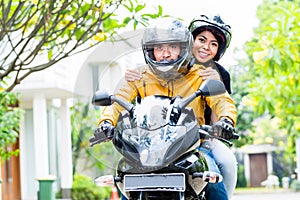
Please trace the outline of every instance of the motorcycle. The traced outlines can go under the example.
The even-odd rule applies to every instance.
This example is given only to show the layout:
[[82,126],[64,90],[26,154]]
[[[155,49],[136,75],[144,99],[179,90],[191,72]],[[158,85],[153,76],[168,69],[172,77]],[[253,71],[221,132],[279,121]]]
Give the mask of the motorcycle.
[[[207,80],[200,87],[198,91],[194,92],[191,96],[184,98],[177,96],[172,98],[164,96],[155,95],[142,98],[136,97],[135,105],[122,99],[103,91],[96,92],[93,97],[92,104],[98,106],[108,106],[115,102],[122,106],[125,110],[120,115],[117,125],[114,130],[112,141],[115,148],[122,156],[117,165],[116,176],[111,175],[101,176],[95,179],[95,184],[99,186],[109,186],[116,185],[122,193],[127,199],[137,200],[142,199],[169,199],[173,200],[180,199],[205,199],[204,188],[208,182],[213,183],[221,182],[223,178],[221,174],[209,171],[207,163],[203,154],[197,147],[201,146],[204,140],[210,138],[215,138],[232,145],[230,141],[214,136],[214,131],[213,126],[203,125],[199,126],[195,117],[193,109],[187,105],[200,96],[211,96],[225,93],[225,88],[222,82],[214,80]],[[90,146],[107,141],[109,138],[104,132],[95,132],[94,136],[90,140]],[[237,139],[239,134],[233,133],[231,139]]]

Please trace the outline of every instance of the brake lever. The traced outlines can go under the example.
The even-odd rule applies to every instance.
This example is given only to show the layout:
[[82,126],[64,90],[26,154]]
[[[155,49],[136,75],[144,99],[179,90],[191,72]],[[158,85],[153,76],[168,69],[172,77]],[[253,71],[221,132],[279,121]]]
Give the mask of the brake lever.
[[90,147],[92,147],[97,144],[98,144],[106,141],[110,138],[106,136],[104,132],[101,132],[97,134],[93,134],[95,135],[89,139],[90,145]]
[[231,139],[238,140],[240,136],[240,135],[234,132],[233,131]]

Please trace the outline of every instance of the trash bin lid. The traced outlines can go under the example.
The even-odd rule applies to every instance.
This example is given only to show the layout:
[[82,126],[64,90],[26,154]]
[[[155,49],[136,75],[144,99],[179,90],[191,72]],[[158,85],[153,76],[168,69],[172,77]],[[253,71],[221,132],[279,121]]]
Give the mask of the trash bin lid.
[[52,181],[56,180],[56,176],[54,175],[49,175],[45,176],[37,177],[36,180],[41,181]]

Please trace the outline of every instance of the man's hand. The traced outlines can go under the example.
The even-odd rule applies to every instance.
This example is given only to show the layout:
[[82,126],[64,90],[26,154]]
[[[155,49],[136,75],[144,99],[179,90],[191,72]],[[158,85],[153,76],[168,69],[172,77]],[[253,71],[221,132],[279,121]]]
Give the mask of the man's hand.
[[94,134],[97,139],[97,135],[101,135],[102,132],[102,134],[104,133],[107,138],[107,141],[111,140],[114,134],[114,129],[115,129],[113,125],[109,122],[108,121],[104,121],[104,123],[103,121],[95,131]]
[[229,120],[225,118],[226,119],[221,119],[221,120],[217,122],[212,126],[215,133],[217,133],[218,136],[223,138],[227,140],[228,140],[232,139],[234,130],[233,123]]

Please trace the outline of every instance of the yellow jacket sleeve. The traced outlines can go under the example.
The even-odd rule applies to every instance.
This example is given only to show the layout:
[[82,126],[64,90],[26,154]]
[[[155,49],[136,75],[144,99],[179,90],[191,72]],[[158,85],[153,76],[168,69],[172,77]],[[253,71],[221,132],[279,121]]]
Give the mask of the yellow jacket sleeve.
[[206,100],[211,109],[214,110],[217,116],[218,120],[219,120],[222,118],[226,118],[233,122],[234,126],[236,125],[237,113],[237,111],[233,100],[227,92],[224,94],[215,96],[207,97]]
[[[116,102],[110,106],[106,106],[103,110],[99,120],[98,125],[104,121],[108,121],[112,123],[113,126],[116,126],[120,113],[125,109],[117,103]],[[124,86],[120,88],[117,93],[113,94],[116,96],[123,99],[124,101],[131,102],[138,94],[138,92],[135,86],[134,87],[134,82],[127,82],[122,85]]]

